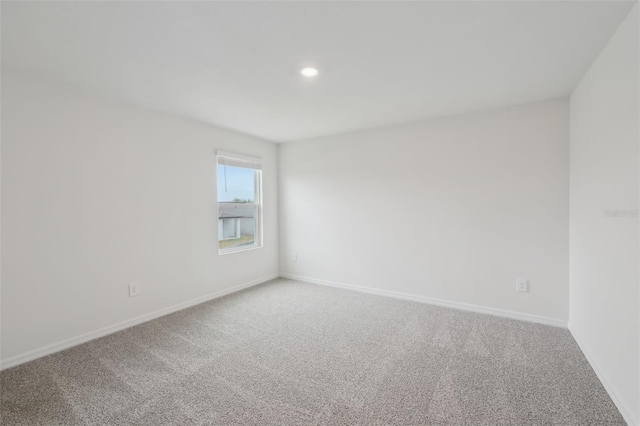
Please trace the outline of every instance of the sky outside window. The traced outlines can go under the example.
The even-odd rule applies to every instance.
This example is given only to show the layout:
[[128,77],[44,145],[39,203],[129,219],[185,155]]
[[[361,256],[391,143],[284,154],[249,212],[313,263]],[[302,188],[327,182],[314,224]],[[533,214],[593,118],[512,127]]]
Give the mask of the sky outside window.
[[[253,169],[231,166],[217,165],[217,194],[218,202],[230,202],[236,199],[247,200],[254,203],[255,191],[255,182],[254,175],[255,171]],[[226,180],[225,177],[225,168],[226,170]]]

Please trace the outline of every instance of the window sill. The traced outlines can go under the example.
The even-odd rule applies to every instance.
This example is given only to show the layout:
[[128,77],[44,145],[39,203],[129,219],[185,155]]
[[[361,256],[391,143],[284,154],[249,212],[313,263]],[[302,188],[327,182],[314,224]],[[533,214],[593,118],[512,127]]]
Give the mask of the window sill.
[[218,251],[218,255],[223,256],[221,255],[226,255],[236,253],[254,250],[262,248],[262,245],[251,245],[253,246],[244,247],[232,248],[221,250]]

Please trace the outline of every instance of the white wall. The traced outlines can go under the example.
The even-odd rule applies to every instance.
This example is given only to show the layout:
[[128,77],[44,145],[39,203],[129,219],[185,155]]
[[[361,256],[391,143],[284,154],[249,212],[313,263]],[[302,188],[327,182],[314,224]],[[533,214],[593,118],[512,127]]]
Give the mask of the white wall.
[[[277,149],[274,144],[184,119],[90,96],[3,69],[2,78],[2,316],[2,359],[6,361],[34,350],[167,307],[241,284],[270,278],[278,275]],[[217,209],[215,193],[215,149],[262,157],[264,164],[264,248],[222,256],[217,255]],[[128,298],[128,283],[140,281],[142,293],[134,298]]]
[[[561,99],[416,123],[280,145],[279,158],[281,274],[360,286],[520,312],[555,319],[565,323],[568,318],[568,99]],[[530,279],[530,293],[516,293],[516,278]],[[400,219],[406,226],[395,226]]]
[[570,189],[570,329],[628,421],[637,424],[640,419],[639,406],[639,320],[639,234],[638,217],[605,217],[604,210],[630,210],[639,208],[639,114],[638,9],[637,4],[583,78],[571,96]]

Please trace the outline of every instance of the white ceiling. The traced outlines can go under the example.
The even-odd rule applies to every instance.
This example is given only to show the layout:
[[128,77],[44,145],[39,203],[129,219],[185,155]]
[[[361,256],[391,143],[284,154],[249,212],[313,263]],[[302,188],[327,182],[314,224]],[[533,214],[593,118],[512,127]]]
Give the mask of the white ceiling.
[[[481,2],[62,2],[22,3],[2,2],[2,62],[12,67],[76,85],[91,91],[275,141],[289,141],[568,95],[628,12],[634,2]],[[317,66],[321,75],[314,80],[305,79],[297,73],[302,66]]]

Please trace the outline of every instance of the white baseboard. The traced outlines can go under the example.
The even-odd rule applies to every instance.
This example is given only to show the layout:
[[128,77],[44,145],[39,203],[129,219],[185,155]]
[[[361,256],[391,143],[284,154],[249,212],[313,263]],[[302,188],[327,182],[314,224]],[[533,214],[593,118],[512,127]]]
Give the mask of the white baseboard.
[[372,288],[306,277],[285,273],[280,273],[281,277],[312,283],[378,295],[413,301],[462,310],[514,319],[554,326],[563,328],[567,328],[567,321],[565,320],[535,315],[506,310],[463,303],[392,291]]
[[0,370],[7,369],[69,348],[134,326],[202,303],[211,300],[254,286],[279,277],[279,273],[274,275],[261,278],[212,293],[184,302],[158,310],[109,326],[77,336],[37,349],[26,352],[0,361]]
[[571,324],[568,327],[571,334],[602,384],[614,403],[629,426],[636,426],[640,425],[639,419],[625,406],[612,386],[609,378],[602,368],[597,364],[587,348],[577,335],[572,329]]

